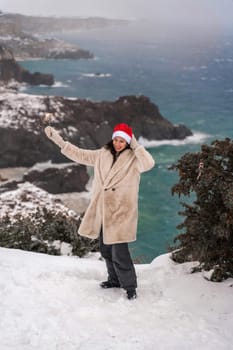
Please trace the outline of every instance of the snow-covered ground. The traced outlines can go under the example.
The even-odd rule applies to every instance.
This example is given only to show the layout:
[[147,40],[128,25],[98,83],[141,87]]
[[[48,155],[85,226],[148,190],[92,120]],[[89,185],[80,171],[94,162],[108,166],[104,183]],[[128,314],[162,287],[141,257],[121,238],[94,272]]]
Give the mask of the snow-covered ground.
[[57,257],[36,253],[0,248],[0,350],[7,350],[140,350],[229,350],[233,348],[233,280],[228,280],[222,283],[215,283],[207,281],[201,273],[189,274],[191,263],[178,265],[171,261],[168,254],[156,258],[151,264],[143,265],[136,265],[138,277],[138,299],[131,301],[126,299],[125,292],[121,289],[104,290],[99,287],[99,282],[106,278],[105,264],[96,257],[90,259],[62,256]]

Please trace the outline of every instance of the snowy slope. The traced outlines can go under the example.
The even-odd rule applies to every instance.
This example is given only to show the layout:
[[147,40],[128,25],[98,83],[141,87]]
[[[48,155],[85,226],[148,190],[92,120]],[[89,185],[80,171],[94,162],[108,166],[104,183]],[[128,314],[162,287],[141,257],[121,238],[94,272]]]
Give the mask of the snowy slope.
[[[45,102],[49,103],[49,108],[54,111],[52,119],[53,124],[58,124],[62,121],[65,116],[61,109],[63,106],[61,102],[57,99],[53,97],[48,97],[37,95],[29,95],[22,93],[20,93],[16,90],[9,89],[5,87],[0,86],[0,128],[11,128],[16,129],[23,128],[27,130],[36,134],[41,133],[41,119],[45,114],[48,108]],[[70,132],[74,131],[75,129],[73,131],[71,127]]]
[[0,350],[7,350],[108,350],[156,350],[187,350],[228,350],[233,348],[233,336],[232,332],[233,316],[233,280],[228,280],[219,284],[206,281],[201,274],[189,274],[190,263],[177,265],[169,259],[169,255],[163,255],[155,259],[150,265],[136,265],[138,277],[138,299],[131,301],[126,299],[124,291],[120,289],[102,290],[99,286],[99,282],[105,279],[105,264],[96,258],[88,259],[82,259],[74,257],[57,257],[36,253],[0,248]]

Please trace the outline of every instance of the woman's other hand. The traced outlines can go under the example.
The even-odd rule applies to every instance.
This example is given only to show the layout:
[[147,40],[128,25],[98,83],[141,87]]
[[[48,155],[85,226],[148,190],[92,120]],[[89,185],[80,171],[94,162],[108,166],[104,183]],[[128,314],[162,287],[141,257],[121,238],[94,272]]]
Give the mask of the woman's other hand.
[[131,139],[130,146],[132,150],[135,150],[139,145],[134,135],[135,134],[133,134]]
[[53,127],[49,126],[48,125],[45,129],[45,133],[50,140],[51,140],[61,148],[63,148],[65,146],[65,142],[58,132],[59,131],[56,131]]

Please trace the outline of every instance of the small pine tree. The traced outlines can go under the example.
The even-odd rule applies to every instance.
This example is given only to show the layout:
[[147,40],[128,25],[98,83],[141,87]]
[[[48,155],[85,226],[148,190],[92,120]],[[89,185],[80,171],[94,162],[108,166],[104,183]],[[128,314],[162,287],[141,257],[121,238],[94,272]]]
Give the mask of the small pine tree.
[[90,239],[83,237],[78,234],[78,230],[82,219],[83,214],[79,215],[66,207],[57,199],[50,195],[45,191],[29,183],[19,184],[19,188],[13,191],[8,191],[0,195],[0,247],[15,248],[24,250],[56,255],[76,255],[81,257],[90,252],[95,252],[99,250],[98,239]]
[[10,215],[6,214],[3,218],[0,219],[0,246],[2,247],[19,249],[36,252],[44,253],[52,255],[62,255],[61,243],[65,243],[70,246],[71,250],[70,255],[76,255],[81,257],[90,252],[95,252],[99,250],[98,244],[98,240],[92,240],[78,235],[78,230],[81,220],[71,216],[68,216],[64,213],[44,207],[45,208],[37,208],[37,210],[29,216],[23,216],[20,214],[15,215],[13,219]]
[[178,214],[185,217],[184,221],[176,228],[185,230],[174,239],[176,244],[172,253],[172,259],[177,262],[193,261],[197,261],[201,264],[193,271],[208,270],[212,270],[210,279],[213,281],[221,281],[229,277],[233,277],[233,141],[227,138],[223,141],[216,140],[210,146],[206,145],[202,145],[200,153],[186,153],[172,168],[179,171],[179,182],[172,187],[172,195],[177,194],[187,196],[193,194],[195,198],[192,204],[182,203],[184,210]]

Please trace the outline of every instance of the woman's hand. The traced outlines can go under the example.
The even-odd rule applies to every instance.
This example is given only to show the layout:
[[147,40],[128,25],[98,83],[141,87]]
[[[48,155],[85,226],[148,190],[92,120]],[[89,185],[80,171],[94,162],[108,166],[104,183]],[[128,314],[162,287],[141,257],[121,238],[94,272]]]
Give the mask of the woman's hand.
[[135,134],[133,134],[131,139],[130,146],[132,150],[135,150],[139,145],[134,135]]
[[65,141],[63,139],[55,129],[50,126],[47,126],[45,129],[45,133],[50,140],[51,140],[61,148],[63,148],[65,145]]

